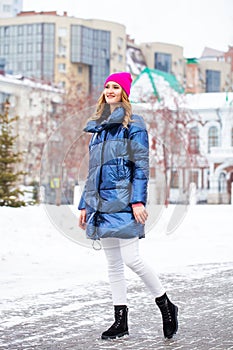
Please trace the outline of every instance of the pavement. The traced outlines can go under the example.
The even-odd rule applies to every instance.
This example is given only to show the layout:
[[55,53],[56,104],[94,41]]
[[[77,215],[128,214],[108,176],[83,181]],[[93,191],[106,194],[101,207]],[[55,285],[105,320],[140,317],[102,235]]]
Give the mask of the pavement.
[[129,322],[129,336],[115,340],[101,340],[99,335],[113,323],[113,310],[109,286],[106,282],[85,284],[85,292],[79,293],[80,286],[76,285],[71,289],[61,289],[47,293],[35,295],[27,295],[13,299],[0,300],[0,349],[9,350],[90,350],[108,350],[112,349],[123,350],[146,350],[150,349],[161,350],[228,350],[233,349],[233,263],[198,265],[186,267],[184,272],[163,274],[159,276],[166,287],[171,300],[179,306],[179,329],[177,335],[171,340],[163,339],[161,315],[150,294],[140,280],[136,279],[129,280],[128,292]]

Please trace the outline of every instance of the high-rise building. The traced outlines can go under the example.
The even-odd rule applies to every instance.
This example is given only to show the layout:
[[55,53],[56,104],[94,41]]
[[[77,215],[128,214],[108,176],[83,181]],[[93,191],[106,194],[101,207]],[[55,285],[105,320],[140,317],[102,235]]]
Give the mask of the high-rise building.
[[88,20],[72,17],[68,17],[66,13],[61,16],[54,12],[46,12],[38,13],[33,12],[21,12],[16,18],[6,18],[1,20],[0,29],[0,58],[5,59],[5,70],[13,74],[20,74],[27,77],[41,79],[46,82],[55,83],[62,87],[68,86],[70,77],[77,82],[77,88],[81,87],[83,91],[102,89],[104,80],[109,73],[117,71],[125,70],[126,64],[125,60],[126,44],[126,30],[124,25],[114,22],[92,19]]
[[4,18],[15,17],[18,13],[22,11],[23,4],[23,0],[0,0],[0,18]]

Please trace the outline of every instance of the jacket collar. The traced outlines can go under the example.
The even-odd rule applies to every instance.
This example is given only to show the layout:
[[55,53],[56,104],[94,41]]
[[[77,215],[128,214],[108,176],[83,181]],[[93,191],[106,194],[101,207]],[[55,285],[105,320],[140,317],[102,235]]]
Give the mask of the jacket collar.
[[95,133],[96,132],[100,132],[104,129],[107,129],[112,127],[116,125],[117,124],[122,124],[124,118],[125,112],[124,108],[122,107],[117,107],[109,116],[109,117],[101,122],[99,121],[101,120],[91,120],[89,121],[83,131]]

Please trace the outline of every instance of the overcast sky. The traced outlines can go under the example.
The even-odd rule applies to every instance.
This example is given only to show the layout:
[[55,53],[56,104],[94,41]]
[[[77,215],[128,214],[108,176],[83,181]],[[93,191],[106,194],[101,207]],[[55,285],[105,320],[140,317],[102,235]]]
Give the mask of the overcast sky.
[[104,0],[24,0],[24,11],[33,10],[37,11],[56,10],[60,13],[67,11],[69,16],[75,16],[81,18],[95,18],[117,22],[125,25],[127,34],[134,38],[136,43],[145,42],[165,42],[184,46],[184,57],[199,57],[205,46],[224,51],[228,50],[228,45],[233,45],[233,0],[144,0],[140,1],[132,0],[118,0],[114,1]]

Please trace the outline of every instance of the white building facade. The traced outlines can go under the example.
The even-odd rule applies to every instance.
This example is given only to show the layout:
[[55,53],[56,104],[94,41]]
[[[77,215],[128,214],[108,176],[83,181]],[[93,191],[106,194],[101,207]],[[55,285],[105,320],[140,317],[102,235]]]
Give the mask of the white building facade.
[[[151,156],[151,180],[155,182],[155,196],[160,198],[156,203],[161,203],[165,198],[171,203],[184,203],[190,198],[190,188],[195,189],[195,199],[196,203],[225,204],[233,203],[233,192],[232,188],[233,180],[233,93],[229,92],[189,94],[178,93],[174,90],[176,86],[170,77],[165,75],[163,81],[158,71],[145,69],[138,77],[133,84],[130,95],[131,101],[143,106],[142,113],[147,123],[150,132]],[[173,125],[180,134],[180,140],[175,135],[171,136]]]
[[3,113],[6,100],[10,102],[10,107],[9,111],[10,115],[19,117],[15,123],[14,128],[16,136],[17,134],[16,145],[17,151],[22,153],[23,162],[17,166],[17,170],[26,172],[23,180],[23,184],[27,185],[34,181],[39,182],[41,163],[41,157],[45,146],[51,132],[56,126],[56,121],[54,117],[56,108],[62,101],[62,90],[56,89],[51,86],[45,84],[37,83],[28,79],[19,78],[19,79],[9,76],[0,75],[0,112]]

